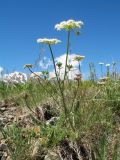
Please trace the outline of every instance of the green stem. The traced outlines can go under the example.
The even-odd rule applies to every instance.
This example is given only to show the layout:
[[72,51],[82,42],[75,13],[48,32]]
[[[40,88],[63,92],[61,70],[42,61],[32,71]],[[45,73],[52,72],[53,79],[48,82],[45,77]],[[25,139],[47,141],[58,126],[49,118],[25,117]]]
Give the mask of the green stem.
[[101,78],[103,78],[103,72],[102,63],[101,66]]
[[55,73],[57,80],[58,84],[59,82],[59,80],[56,68],[55,61],[52,49],[50,44],[49,43],[49,47],[51,54],[54,67]]
[[[68,120],[71,127],[73,131],[75,131],[74,127],[71,121],[69,113],[66,106],[64,94],[64,88],[61,88],[60,80],[58,76],[55,63],[54,57],[51,46],[50,44],[49,47],[51,54],[53,63],[56,76],[59,87],[61,94],[61,96],[63,104],[64,111],[66,118],[66,120]],[[69,49],[69,44],[70,34],[70,30],[68,33],[68,43],[67,52],[66,59],[66,63],[65,68],[67,66],[67,62]],[[66,68],[65,71],[66,73]]]
[[79,63],[79,71],[81,74],[81,69],[80,62]]
[[59,82],[60,80],[60,67],[59,69]]
[[68,32],[67,47],[66,56],[65,68],[64,77],[64,82],[66,77],[67,71],[67,64],[69,51],[70,41],[70,29]]
[[[54,69],[55,70],[55,74],[56,74],[57,81],[59,86],[59,88],[61,93],[62,102],[63,102],[63,108],[64,108],[64,112],[66,117],[66,121],[68,119],[69,120],[69,123],[71,127],[74,130],[74,128],[69,115],[68,115],[67,107],[66,108],[65,97],[64,97],[64,88],[63,89],[61,88],[60,79],[58,78],[57,70],[56,70],[55,60],[54,60],[54,55],[53,55],[52,48],[51,48],[51,45],[49,45],[49,49],[50,49],[51,55],[52,56],[52,61],[53,61]],[[69,38],[68,38],[68,42],[69,42]],[[68,51],[69,51],[69,47],[68,47]],[[67,67],[67,64],[66,64]],[[69,35],[69,34],[68,34]],[[69,36],[68,37],[69,37]],[[68,44],[69,44],[69,43]],[[68,55],[68,54],[67,54]],[[68,57],[68,56],[67,57]]]
[[107,66],[107,77],[109,77],[110,71],[109,66]]
[[63,89],[61,87],[60,80],[59,80],[56,68],[55,61],[53,53],[51,46],[50,44],[49,47],[51,54],[54,67],[55,73],[59,87],[61,94],[63,102],[64,111],[66,116],[67,116],[67,110],[64,96]]

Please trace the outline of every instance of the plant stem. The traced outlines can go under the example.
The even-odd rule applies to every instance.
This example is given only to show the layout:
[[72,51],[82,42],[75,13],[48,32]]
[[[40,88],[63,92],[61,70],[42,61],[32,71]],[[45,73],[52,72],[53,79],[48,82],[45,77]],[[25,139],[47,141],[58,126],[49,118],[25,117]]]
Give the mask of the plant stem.
[[69,51],[70,41],[70,29],[68,32],[67,47],[66,56],[65,68],[64,77],[64,82],[66,77],[67,71],[67,64]]
[[60,67],[59,69],[59,82],[60,80]]
[[64,92],[63,94],[64,90],[61,88],[60,79],[59,80],[57,72],[56,68],[55,61],[53,53],[51,46],[50,44],[49,47],[51,54],[54,67],[55,73],[59,87],[61,94],[61,95],[63,102],[64,111],[66,116],[67,116],[67,110],[64,96]]
[[51,54],[54,67],[55,73],[57,80],[58,83],[59,81],[59,80],[56,68],[55,61],[52,49],[50,44],[49,43],[49,47]]
[[81,66],[79,61],[79,71],[81,75]]
[[107,66],[107,77],[109,77],[110,71],[109,66]]
[[101,63],[101,78],[103,78],[103,68]]
[[[73,131],[75,131],[74,127],[71,121],[69,113],[66,106],[64,94],[64,88],[61,88],[60,80],[57,73],[55,62],[54,56],[52,50],[51,45],[49,45],[49,47],[51,54],[53,63],[56,76],[59,87],[61,94],[61,96],[63,104],[64,111],[66,118],[66,120],[69,120],[69,123]],[[67,65],[68,54],[69,48],[69,44],[70,34],[70,30],[68,33],[68,43],[67,52],[66,59],[66,63],[65,68]],[[66,70],[65,71],[66,73]]]

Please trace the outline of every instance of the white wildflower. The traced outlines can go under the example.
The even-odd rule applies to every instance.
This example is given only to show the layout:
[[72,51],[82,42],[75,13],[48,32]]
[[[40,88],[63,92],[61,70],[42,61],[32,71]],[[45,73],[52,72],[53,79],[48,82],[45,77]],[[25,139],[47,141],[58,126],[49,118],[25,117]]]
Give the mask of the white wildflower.
[[79,55],[75,57],[74,60],[80,62],[78,61],[82,61],[85,57],[86,56]]
[[55,29],[60,30],[64,29],[67,30],[73,29],[77,29],[81,28],[84,23],[82,21],[68,20],[69,21],[64,21],[60,23],[55,25]]
[[37,43],[42,43],[50,45],[56,44],[62,42],[60,40],[56,39],[51,39],[43,38],[39,38],[41,39],[37,39]]
[[111,64],[106,64],[106,67],[109,67],[110,65]]
[[34,66],[31,64],[26,64],[25,63],[24,68],[32,68]]
[[103,62],[99,62],[99,65],[104,65],[104,63]]

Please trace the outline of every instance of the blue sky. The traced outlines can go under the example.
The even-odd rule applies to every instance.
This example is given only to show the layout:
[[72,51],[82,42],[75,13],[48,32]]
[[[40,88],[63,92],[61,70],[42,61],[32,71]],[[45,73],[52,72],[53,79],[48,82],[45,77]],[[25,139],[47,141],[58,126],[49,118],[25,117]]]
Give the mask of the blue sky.
[[[14,70],[20,71],[24,72],[23,65],[27,63],[31,63],[34,64],[39,55],[40,51],[40,46],[36,43],[36,39],[45,37],[52,38],[58,38],[63,42],[54,47],[53,48],[55,56],[58,57],[66,52],[66,37],[67,33],[64,31],[59,32],[54,29],[54,25],[64,20],[73,19],[77,20],[81,20],[85,23],[81,31],[81,35],[78,37],[72,33],[71,38],[71,53],[78,53],[86,56],[82,66],[84,72],[87,73],[88,71],[88,62],[94,62],[99,72],[99,62],[110,63],[114,60],[120,65],[119,58],[120,60],[120,0],[0,0],[0,66],[5,67],[10,72]],[[45,56],[50,57],[47,47],[45,47]]]

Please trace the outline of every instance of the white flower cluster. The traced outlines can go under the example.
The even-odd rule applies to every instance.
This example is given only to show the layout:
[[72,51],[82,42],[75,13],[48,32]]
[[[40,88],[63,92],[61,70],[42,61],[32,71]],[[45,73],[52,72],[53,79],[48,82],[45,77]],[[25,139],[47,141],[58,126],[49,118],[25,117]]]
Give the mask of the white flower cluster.
[[78,61],[82,61],[85,57],[86,56],[79,55],[75,57],[74,56],[74,60],[80,62]]
[[43,38],[39,38],[41,39],[37,39],[37,43],[42,43],[50,45],[56,44],[62,42],[60,40],[56,39],[51,39]]
[[103,62],[99,62],[99,65],[104,65],[104,63]]
[[4,75],[3,81],[7,83],[25,83],[27,80],[27,75],[24,73],[16,72],[15,72],[8,74]]
[[66,29],[64,30],[76,29],[81,28],[84,23],[82,21],[68,20],[69,21],[64,21],[60,23],[55,25],[55,29],[59,30]]
[[110,65],[111,64],[106,64],[106,67],[109,67]]

